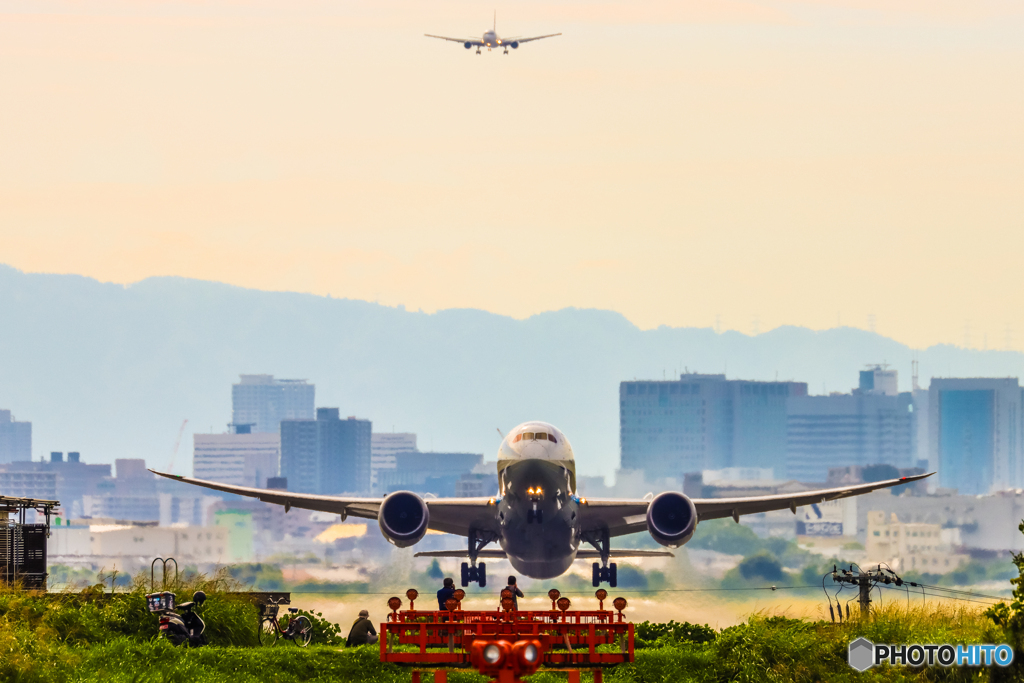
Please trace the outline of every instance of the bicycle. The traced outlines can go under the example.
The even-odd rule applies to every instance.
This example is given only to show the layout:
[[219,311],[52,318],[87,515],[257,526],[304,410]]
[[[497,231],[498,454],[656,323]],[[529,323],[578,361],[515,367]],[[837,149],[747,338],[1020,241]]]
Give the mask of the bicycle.
[[291,640],[299,647],[305,647],[310,643],[312,636],[312,623],[305,615],[297,615],[299,610],[295,608],[288,608],[288,612],[292,614],[285,629],[281,628],[278,619],[279,608],[282,598],[276,602],[270,597],[269,602],[263,605],[258,632],[258,639],[262,646],[273,646],[280,637]]

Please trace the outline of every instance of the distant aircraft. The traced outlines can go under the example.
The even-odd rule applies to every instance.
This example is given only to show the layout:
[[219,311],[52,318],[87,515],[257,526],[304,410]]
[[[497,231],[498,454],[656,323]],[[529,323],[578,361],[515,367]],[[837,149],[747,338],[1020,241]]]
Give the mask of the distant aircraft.
[[[931,475],[925,474],[844,487],[764,496],[715,499],[691,499],[682,493],[670,491],[637,499],[603,499],[582,497],[577,494],[574,452],[563,432],[544,422],[525,422],[505,435],[497,453],[499,490],[494,497],[426,499],[411,491],[397,491],[378,498],[330,496],[234,486],[157,472],[161,476],[220,491],[241,495],[284,506],[286,512],[292,507],[340,514],[342,520],[349,516],[377,520],[384,538],[401,549],[418,543],[429,529],[468,538],[468,550],[420,552],[416,556],[463,558],[470,560],[462,563],[462,584],[486,585],[486,567],[481,558],[508,559],[517,572],[533,578],[548,579],[562,575],[576,559],[593,559],[593,586],[607,581],[614,588],[617,583],[617,567],[609,558],[671,556],[670,552],[653,550],[611,550],[611,538],[646,531],[663,547],[679,548],[690,540],[699,521],[731,517],[738,523],[740,515],[787,509],[796,514],[797,508],[909,483]],[[490,543],[497,543],[501,549],[484,549]],[[581,542],[589,544],[593,549],[580,549]]]
[[496,14],[495,12],[494,26],[491,30],[487,31],[483,34],[482,40],[454,38],[429,34],[425,34],[426,37],[432,37],[453,42],[462,43],[467,50],[474,46],[477,47],[477,54],[481,53],[481,47],[487,47],[489,52],[495,48],[504,48],[504,54],[508,54],[508,48],[517,49],[520,44],[545,38],[558,36],[562,34],[560,33],[524,38],[509,38],[503,39],[498,36],[496,32]]

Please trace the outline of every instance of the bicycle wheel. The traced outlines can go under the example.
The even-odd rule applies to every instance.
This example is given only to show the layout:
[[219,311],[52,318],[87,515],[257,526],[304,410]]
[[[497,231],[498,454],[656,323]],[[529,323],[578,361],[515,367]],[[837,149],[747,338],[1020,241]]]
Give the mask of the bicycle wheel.
[[296,645],[300,647],[305,647],[310,643],[313,633],[312,625],[309,619],[305,615],[300,615],[295,617],[289,625],[289,630],[292,634],[292,638]]
[[278,638],[278,632],[277,625],[273,619],[266,618],[260,621],[258,633],[259,643],[263,646],[274,646]]

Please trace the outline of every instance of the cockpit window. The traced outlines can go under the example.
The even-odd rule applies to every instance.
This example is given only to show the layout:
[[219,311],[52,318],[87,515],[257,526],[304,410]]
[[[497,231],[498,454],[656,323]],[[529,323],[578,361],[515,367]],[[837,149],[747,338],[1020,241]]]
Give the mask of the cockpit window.
[[522,434],[517,434],[513,439],[513,443],[520,441],[522,437]]
[[531,440],[535,437],[534,433],[528,432],[524,432],[521,437],[525,440]]
[[552,434],[548,434],[547,439],[552,442],[557,443],[557,441],[554,435]]
[[547,438],[547,434],[545,433],[536,433],[535,436],[537,440],[546,440]]

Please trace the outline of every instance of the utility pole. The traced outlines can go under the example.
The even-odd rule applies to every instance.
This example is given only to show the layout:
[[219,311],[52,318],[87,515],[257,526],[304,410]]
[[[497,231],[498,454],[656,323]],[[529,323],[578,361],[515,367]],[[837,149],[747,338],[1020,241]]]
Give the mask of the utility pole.
[[[846,584],[857,587],[859,592],[858,599],[861,617],[865,618],[869,617],[871,600],[870,593],[876,584],[894,584],[901,587],[905,582],[888,568],[884,570],[879,566],[874,570],[865,571],[859,567],[855,574],[852,564],[849,570],[839,570],[834,566],[832,574],[832,579],[835,583]],[[840,609],[840,620],[842,620],[842,613]]]
[[870,602],[870,589],[871,591],[870,577],[868,573],[861,572],[858,578],[860,611],[862,618],[867,618],[869,614]]

